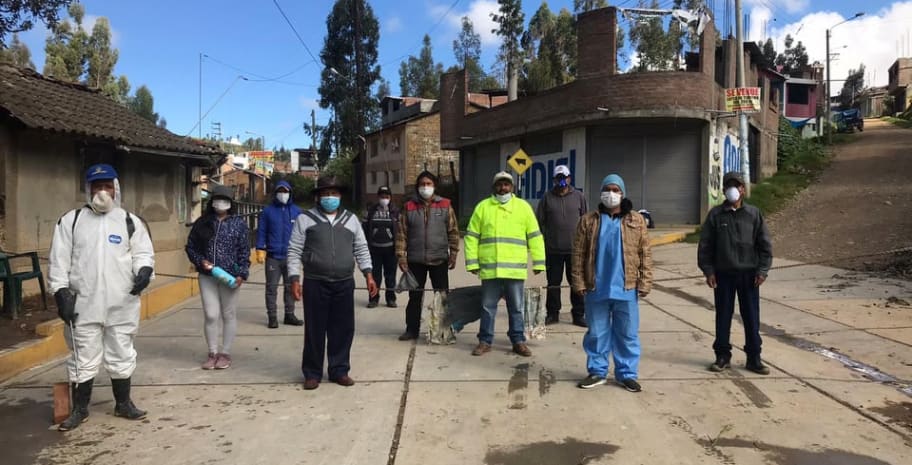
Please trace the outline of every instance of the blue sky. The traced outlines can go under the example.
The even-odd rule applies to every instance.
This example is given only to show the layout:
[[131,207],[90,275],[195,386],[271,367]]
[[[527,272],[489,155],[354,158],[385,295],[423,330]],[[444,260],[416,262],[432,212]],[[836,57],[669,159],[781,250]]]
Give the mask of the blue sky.
[[[108,17],[114,31],[114,44],[121,54],[114,73],[127,75],[134,88],[145,83],[154,94],[156,111],[168,120],[168,128],[179,135],[187,134],[198,118],[200,52],[207,54],[202,67],[202,112],[212,109],[202,122],[202,134],[208,134],[212,122],[221,122],[223,136],[265,137],[267,146],[280,145],[291,147],[309,146],[309,140],[300,128],[305,120],[309,121],[311,109],[316,109],[318,123],[328,121],[329,113],[317,107],[320,65],[314,63],[271,0],[168,0],[142,1],[84,0],[89,28],[96,17]],[[825,29],[862,9],[867,16],[835,28],[832,46],[841,56],[833,64],[834,77],[864,61],[875,84],[886,84],[886,68],[892,63],[901,47],[912,48],[912,1],[863,0],[744,0],[746,13],[751,13],[750,40],[771,36],[780,46],[785,33],[795,33],[807,46],[812,60],[823,60]],[[458,31],[460,17],[469,15],[483,39],[483,60],[486,66],[493,60],[498,40],[490,32],[489,12],[496,9],[496,0],[374,0],[369,2],[381,24],[380,60],[383,76],[390,81],[394,95],[399,91],[398,65],[405,55],[418,53],[422,36],[430,31],[436,59],[449,67],[454,61],[451,44]],[[315,56],[319,56],[326,28],[325,21],[333,3],[329,0],[277,0]],[[37,28],[22,35],[39,71],[43,68],[45,29]],[[548,1],[551,10],[572,9],[572,0]],[[527,20],[540,5],[540,1],[524,0]],[[717,22],[720,26],[725,0],[707,0],[716,7]],[[287,75],[278,81],[256,82],[252,80]],[[608,3],[632,6],[637,0],[621,0]],[[237,81],[238,74],[245,74],[251,81]]]

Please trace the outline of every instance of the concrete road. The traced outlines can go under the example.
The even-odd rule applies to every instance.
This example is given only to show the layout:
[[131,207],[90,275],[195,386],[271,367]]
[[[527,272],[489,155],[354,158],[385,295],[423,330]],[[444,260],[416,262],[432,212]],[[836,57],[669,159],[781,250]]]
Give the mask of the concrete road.
[[[641,305],[642,393],[632,394],[613,384],[584,392],[574,384],[586,374],[581,342],[583,330],[569,324],[567,293],[562,324],[550,328],[545,340],[531,342],[533,357],[524,359],[508,351],[505,310],[499,313],[494,351],[482,357],[471,357],[477,323],[468,327],[451,346],[398,342],[395,337],[404,329],[404,295],[398,309],[365,309],[366,294],[356,294],[357,320],[352,375],[359,383],[349,389],[325,382],[316,391],[303,391],[299,372],[302,328],[266,329],[261,288],[245,284],[232,369],[209,373],[198,368],[205,357],[200,301],[194,299],[143,326],[137,344],[141,360],[134,379],[136,404],[151,411],[146,421],[136,423],[112,417],[113,400],[105,377],[96,386],[89,423],[65,435],[51,430],[51,383],[65,379],[60,363],[34,370],[4,385],[0,394],[0,464],[189,464],[212,463],[261,464],[487,464],[491,465],[662,464],[777,464],[904,465],[912,462],[912,295],[911,282],[878,279],[859,273],[780,260],[762,291],[763,353],[773,372],[765,377],[743,371],[744,353],[736,352],[733,371],[720,375],[705,370],[712,358],[713,312],[707,307],[712,295],[696,274],[694,245],[678,244],[655,248],[657,288]],[[450,276],[453,286],[473,285],[476,278],[458,270]],[[743,341],[740,324],[733,324],[733,344]],[[545,283],[539,275],[529,285]],[[262,280],[262,269],[251,279]]]

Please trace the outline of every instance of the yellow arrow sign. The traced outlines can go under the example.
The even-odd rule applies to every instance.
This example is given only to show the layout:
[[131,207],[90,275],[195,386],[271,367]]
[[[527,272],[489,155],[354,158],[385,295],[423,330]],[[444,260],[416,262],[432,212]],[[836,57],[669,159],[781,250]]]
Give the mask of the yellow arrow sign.
[[532,163],[531,157],[522,150],[522,149],[518,149],[507,161],[508,165],[512,168],[517,172],[517,174],[521,175],[527,170],[531,167]]

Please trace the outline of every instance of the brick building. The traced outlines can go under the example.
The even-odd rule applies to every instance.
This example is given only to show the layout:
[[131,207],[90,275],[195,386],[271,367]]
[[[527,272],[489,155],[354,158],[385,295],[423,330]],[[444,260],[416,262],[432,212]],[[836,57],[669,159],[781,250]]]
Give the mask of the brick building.
[[446,192],[453,189],[458,176],[458,151],[441,149],[439,105],[436,100],[407,97],[385,97],[381,103],[382,125],[380,129],[365,135],[366,155],[361,161],[363,178],[358,181],[367,204],[376,202],[376,193],[379,187],[385,185],[391,187],[396,203],[414,194],[414,183],[418,174],[426,169],[436,174],[442,183],[439,189],[442,195],[452,195],[456,192]]
[[[474,111],[467,96],[465,71],[445,74],[441,80],[441,147],[460,151],[460,172],[475,174],[459,184],[460,215],[469,215],[474,204],[490,193],[490,180],[493,173],[506,167],[506,159],[520,147],[533,158],[533,165],[519,181],[520,196],[535,204],[549,187],[553,165],[568,164],[574,174],[574,184],[588,194],[590,205],[597,204],[599,196],[597,186],[605,175],[615,171],[625,178],[628,194],[636,208],[648,208],[662,224],[698,224],[710,207],[722,201],[721,181],[724,171],[741,169],[737,118],[724,112],[724,90],[735,86],[735,61],[738,43],[729,39],[716,44],[716,33],[711,23],[704,28],[699,51],[686,55],[687,71],[616,73],[616,8],[609,7],[578,15],[578,68],[576,81],[488,109]],[[775,173],[779,110],[778,93],[771,91],[770,80],[763,72],[762,55],[755,44],[745,44],[746,85],[761,87],[763,112],[750,115],[749,143],[752,180],[758,180]]]
[[888,69],[889,77],[888,92],[893,98],[893,107],[892,112],[896,114],[908,112],[912,106],[912,58],[900,58]]

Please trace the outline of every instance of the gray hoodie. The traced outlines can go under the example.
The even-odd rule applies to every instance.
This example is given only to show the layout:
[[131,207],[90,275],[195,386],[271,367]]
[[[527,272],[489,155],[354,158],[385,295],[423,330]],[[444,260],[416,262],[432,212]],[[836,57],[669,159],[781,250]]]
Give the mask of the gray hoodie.
[[547,254],[571,254],[574,235],[578,221],[587,211],[587,201],[585,195],[578,189],[571,187],[569,192],[562,196],[555,193],[553,189],[546,192],[536,208],[536,216],[541,230],[544,236],[545,245]]

